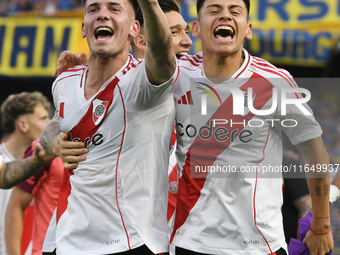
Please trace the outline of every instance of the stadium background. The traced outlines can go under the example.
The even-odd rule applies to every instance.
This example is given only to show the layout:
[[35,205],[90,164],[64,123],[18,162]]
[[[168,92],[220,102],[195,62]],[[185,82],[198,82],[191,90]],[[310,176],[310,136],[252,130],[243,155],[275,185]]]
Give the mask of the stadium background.
[[[296,78],[315,78],[316,82],[312,82],[304,87],[312,92],[311,106],[324,131],[323,138],[328,150],[332,163],[340,164],[340,110],[339,103],[340,89],[340,0],[251,0],[250,20],[253,25],[253,40],[245,42],[245,48],[252,54],[263,58],[278,66],[286,69]],[[50,75],[56,66],[57,59],[61,51],[67,49],[79,53],[83,52],[88,53],[86,40],[81,38],[81,24],[83,16],[80,0],[0,0],[0,104],[9,94],[24,91],[40,91],[52,100],[50,90],[53,79]],[[332,225],[336,249],[334,254],[340,254],[340,202],[333,204],[331,211]],[[176,1],[180,6],[183,17],[190,25],[196,18],[195,0]],[[199,40],[193,38],[192,54],[201,50],[201,46]],[[316,78],[325,78],[320,81]],[[338,79],[328,79],[331,77]]]

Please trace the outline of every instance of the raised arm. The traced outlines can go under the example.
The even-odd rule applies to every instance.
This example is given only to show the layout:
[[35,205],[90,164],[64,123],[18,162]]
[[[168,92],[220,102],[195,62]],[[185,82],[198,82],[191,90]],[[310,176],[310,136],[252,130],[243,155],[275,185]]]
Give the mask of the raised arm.
[[46,151],[48,154],[52,155],[57,156],[53,149],[53,144],[54,142],[57,138],[60,132],[61,132],[59,123],[58,118],[58,113],[56,113],[49,123],[46,125],[40,137],[40,142],[42,146]]
[[159,5],[157,0],[138,0],[144,17],[144,27],[147,44],[145,51],[145,63],[149,81],[154,84],[160,84],[168,80],[172,76],[176,69],[176,58],[174,52],[173,52],[171,32],[165,16]]
[[[330,231],[329,193],[330,183],[328,167],[329,165],[329,158],[321,137],[320,137],[298,144],[297,147],[303,155],[306,165],[306,175],[312,201],[312,208],[313,216],[311,230],[307,233],[305,238],[303,241],[308,248],[310,254],[325,254],[333,249],[333,240]],[[319,171],[320,167],[325,167],[326,170]]]

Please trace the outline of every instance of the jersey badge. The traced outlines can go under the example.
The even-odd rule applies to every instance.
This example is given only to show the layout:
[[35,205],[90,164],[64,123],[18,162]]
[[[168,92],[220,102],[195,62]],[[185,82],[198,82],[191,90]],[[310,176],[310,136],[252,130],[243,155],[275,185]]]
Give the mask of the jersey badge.
[[94,125],[96,125],[97,126],[102,120],[105,115],[105,113],[107,110],[109,103],[109,101],[108,100],[104,101],[96,98],[92,102],[92,118]]
[[[242,91],[244,95],[244,114],[241,114],[242,117],[246,116],[250,111],[248,105],[248,100],[249,94],[248,96],[248,91],[246,91],[242,90]],[[252,93],[252,102],[254,106],[254,101],[257,95],[256,94],[253,90]]]

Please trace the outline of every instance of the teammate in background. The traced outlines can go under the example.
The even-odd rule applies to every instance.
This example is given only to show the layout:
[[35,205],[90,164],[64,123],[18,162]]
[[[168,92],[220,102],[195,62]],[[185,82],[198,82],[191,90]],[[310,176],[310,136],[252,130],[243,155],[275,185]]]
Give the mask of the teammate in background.
[[[43,166],[40,171],[30,178],[14,187],[8,205],[5,220],[6,243],[8,255],[20,255],[22,249],[21,244],[22,244],[21,240],[24,235],[27,235],[24,230],[24,218],[25,212],[34,197],[33,227],[32,236],[32,255],[42,255],[42,248],[47,228],[53,213],[57,205],[58,196],[61,184],[63,170],[64,168],[60,158],[56,158],[50,163]],[[36,139],[27,150],[25,154],[25,158],[30,157],[34,152],[35,148],[39,142]]]
[[[162,10],[165,14],[167,21],[168,22],[173,40],[173,49],[177,58],[188,55],[192,42],[189,36],[189,32],[190,30],[188,24],[184,20],[180,13],[179,8],[176,3],[172,0],[158,0],[159,4]],[[143,16],[141,10],[138,10],[136,14],[136,19],[140,24],[140,30],[138,35],[131,42],[131,47],[135,58],[144,58],[144,54],[146,45],[146,41],[144,27],[144,21]]]
[[[160,6],[166,17],[173,39],[173,49],[177,59],[179,59],[184,56],[188,55],[192,42],[188,34],[190,30],[188,25],[180,14],[178,5],[172,0],[158,0]],[[176,142],[176,133],[174,128],[171,140],[168,173],[168,200],[167,217],[170,234],[172,230],[175,208],[177,200],[178,183],[177,168],[177,162],[175,154]],[[136,19],[140,24],[141,27],[138,35],[131,42],[131,46],[133,53],[136,58],[144,58],[144,55],[146,44],[143,15],[140,9],[136,15]],[[170,247],[170,254],[174,254],[173,247]]]
[[[48,112],[50,105],[46,97],[39,92],[22,92],[22,93],[10,95],[1,105],[1,120],[4,131],[8,134],[8,140],[4,143],[0,144],[0,154],[2,157],[3,162],[7,162],[20,159],[23,159],[25,151],[32,142],[39,137],[44,127],[49,120],[48,116]],[[6,254],[5,237],[5,214],[10,196],[12,190],[0,190],[0,254]],[[26,177],[31,176],[25,174]],[[5,187],[8,184],[4,183]]]
[[60,129],[68,132],[70,140],[83,141],[89,149],[87,160],[72,172],[64,171],[64,180],[57,206],[57,234],[56,238],[58,254],[106,254],[110,253],[145,254],[168,252],[168,239],[166,215],[167,190],[160,188],[166,186],[169,148],[164,148],[163,144],[170,144],[171,131],[174,118],[174,105],[172,95],[173,88],[171,84],[177,76],[176,59],[172,48],[171,35],[164,15],[155,0],[138,0],[144,13],[146,31],[147,45],[145,52],[145,61],[135,60],[128,55],[130,40],[138,34],[139,24],[135,21],[136,1],[120,0],[113,2],[109,0],[89,0],[84,2],[85,15],[81,34],[87,38],[90,50],[89,65],[69,70],[60,75],[54,83],[52,91],[58,115],[46,128],[40,139],[45,148],[50,153],[53,139],[52,134],[59,135]]
[[[175,93],[177,133],[177,146],[178,166],[183,175],[180,179],[174,229],[171,240],[176,247],[176,255],[192,254],[286,254],[287,247],[284,236],[281,211],[282,199],[282,177],[274,174],[275,179],[268,175],[259,177],[257,173],[242,172],[241,168],[246,166],[257,167],[261,164],[279,167],[282,161],[282,151],[281,130],[285,132],[293,144],[297,146],[304,158],[305,163],[311,166],[318,164],[329,165],[329,159],[321,138],[322,130],[313,117],[302,113],[295,105],[289,105],[288,115],[284,115],[280,107],[272,114],[264,116],[252,114],[245,103],[245,114],[234,115],[230,87],[239,88],[246,92],[249,86],[253,89],[254,94],[250,97],[253,101],[255,109],[268,109],[272,101],[272,88],[289,88],[297,86],[288,72],[277,68],[266,61],[249,55],[243,48],[244,39],[252,39],[252,26],[248,21],[249,9],[250,5],[249,0],[197,0],[198,21],[193,22],[192,35],[201,38],[202,52],[192,56],[182,57],[179,61],[180,73],[176,83]],[[314,173],[310,171],[307,175],[314,213],[311,229],[303,240],[311,254],[324,254],[333,249],[333,241],[331,237],[328,200],[329,194],[329,173]],[[202,166],[209,167],[236,166],[236,173],[230,172],[217,179],[205,172],[195,176],[195,169]],[[297,120],[299,124],[295,127],[272,126],[264,119],[277,119],[282,120],[286,118]],[[208,101],[203,115],[201,101],[207,91],[215,95],[219,101],[213,100]],[[70,167],[76,166],[76,162],[83,161],[85,156],[68,152],[72,157]],[[243,124],[256,119],[263,120],[263,126],[259,127]],[[215,120],[221,120],[222,124],[216,124]],[[307,105],[303,104],[306,109],[311,110]],[[211,138],[209,131],[214,134]],[[263,79],[256,83],[256,79]]]

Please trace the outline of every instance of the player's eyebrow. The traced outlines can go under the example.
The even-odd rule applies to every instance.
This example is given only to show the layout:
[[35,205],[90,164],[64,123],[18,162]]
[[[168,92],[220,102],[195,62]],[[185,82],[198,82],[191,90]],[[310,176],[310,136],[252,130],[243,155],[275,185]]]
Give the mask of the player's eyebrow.
[[206,9],[215,7],[216,8],[222,8],[222,6],[218,4],[210,4],[212,5],[208,5],[206,8]]
[[[109,2],[108,5],[113,6],[122,6],[122,4],[117,2]],[[90,4],[86,7],[88,8],[97,6],[101,5],[97,2],[95,2]]]
[[109,2],[109,5],[112,6],[124,6],[120,3],[116,2]]
[[240,5],[239,5],[233,4],[235,5],[231,5],[230,4],[229,9],[235,8],[239,8],[243,10],[243,7]]
[[[170,26],[170,29],[180,29],[184,28],[184,26],[180,24],[175,24],[177,25]],[[189,28],[188,24],[186,27],[187,28]]]

